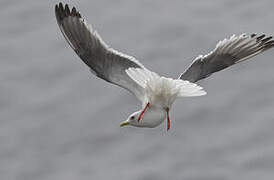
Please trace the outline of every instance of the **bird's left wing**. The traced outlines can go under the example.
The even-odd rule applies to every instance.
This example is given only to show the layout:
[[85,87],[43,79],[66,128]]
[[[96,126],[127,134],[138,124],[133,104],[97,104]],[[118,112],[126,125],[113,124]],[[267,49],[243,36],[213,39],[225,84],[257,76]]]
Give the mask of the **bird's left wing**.
[[187,80],[191,82],[195,82],[207,77],[216,72],[226,68],[232,65],[245,60],[252,57],[273,47],[274,47],[274,42],[271,37],[267,37],[264,35],[258,36],[255,34],[249,35],[243,34],[239,36],[232,35],[229,39],[225,39],[217,44],[215,49],[206,55],[202,55],[198,56],[184,73],[180,75],[179,79]]
[[81,16],[80,13],[73,7],[71,11],[66,3],[65,8],[61,2],[55,8],[55,13],[58,25],[59,25],[60,29],[66,40],[77,54],[83,61],[87,65],[90,67],[92,73],[105,80],[111,83],[115,84],[128,90],[134,94],[139,100],[142,100],[143,94],[143,88],[141,87],[126,74],[125,70],[131,67],[138,68],[145,68],[141,63],[131,56],[125,55],[107,46],[100,37],[98,33],[91,28]]

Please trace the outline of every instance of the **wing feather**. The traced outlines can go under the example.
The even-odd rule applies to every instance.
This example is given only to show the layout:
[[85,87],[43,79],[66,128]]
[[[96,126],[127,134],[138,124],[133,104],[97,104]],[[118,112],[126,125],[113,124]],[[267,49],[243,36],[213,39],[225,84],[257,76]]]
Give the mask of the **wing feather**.
[[133,57],[123,54],[107,46],[106,44],[95,30],[93,30],[91,26],[84,20],[79,12],[73,7],[71,11],[66,3],[65,8],[61,2],[55,8],[55,13],[58,25],[60,29],[66,40],[72,48],[82,60],[86,65],[90,67],[92,73],[105,80],[109,82],[124,88],[132,92],[139,100],[143,95],[144,91],[142,87],[141,87],[126,74],[125,70],[131,67],[140,68],[145,68],[142,64]]
[[196,58],[193,62],[179,78],[185,80],[192,82],[196,82],[207,77],[216,72],[224,69],[232,65],[240,62],[250,58],[273,47],[274,47],[274,42],[271,37],[266,37],[266,35],[257,36],[256,34],[247,35],[243,34],[239,36],[232,35],[229,39],[225,39],[221,41],[217,44],[215,49],[206,55],[201,55]]

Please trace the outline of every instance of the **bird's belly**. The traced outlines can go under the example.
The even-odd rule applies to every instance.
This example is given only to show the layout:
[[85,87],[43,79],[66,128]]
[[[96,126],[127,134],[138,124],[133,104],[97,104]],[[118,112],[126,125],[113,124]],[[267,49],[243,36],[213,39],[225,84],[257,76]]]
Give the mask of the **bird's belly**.
[[143,121],[141,120],[144,127],[154,128],[155,127],[163,123],[166,117],[165,112],[166,111],[160,110],[154,110],[146,114],[145,112],[145,118],[144,116]]
[[158,126],[164,122],[164,119],[155,119],[151,121],[150,121],[146,127],[153,128]]

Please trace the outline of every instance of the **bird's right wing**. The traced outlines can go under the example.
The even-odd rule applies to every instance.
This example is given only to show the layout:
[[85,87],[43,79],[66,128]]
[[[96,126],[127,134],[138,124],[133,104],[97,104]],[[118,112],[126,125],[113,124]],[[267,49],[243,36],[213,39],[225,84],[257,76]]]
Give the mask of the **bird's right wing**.
[[66,40],[77,54],[83,61],[87,65],[90,67],[92,73],[105,80],[111,83],[115,84],[128,90],[134,94],[139,100],[142,100],[143,94],[143,88],[141,87],[126,74],[125,70],[131,67],[138,68],[145,68],[142,64],[133,57],[123,54],[107,46],[100,37],[98,33],[91,28],[81,16],[80,13],[73,7],[71,11],[66,3],[64,8],[61,2],[59,5],[56,5],[55,10],[56,19],[61,31],[64,36]]
[[184,73],[180,75],[179,79],[187,80],[191,82],[195,82],[207,77],[216,72],[226,68],[232,65],[245,60],[252,57],[273,47],[274,47],[274,42],[271,37],[265,37],[265,35],[258,36],[255,34],[249,35],[243,34],[239,36],[232,35],[229,39],[225,39],[217,44],[215,49],[206,55],[202,55],[198,56]]

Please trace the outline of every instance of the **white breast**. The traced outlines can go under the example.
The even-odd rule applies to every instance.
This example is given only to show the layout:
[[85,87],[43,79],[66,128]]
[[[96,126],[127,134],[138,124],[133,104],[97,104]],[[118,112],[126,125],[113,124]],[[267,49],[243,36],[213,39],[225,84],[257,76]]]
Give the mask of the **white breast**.
[[149,107],[151,108],[148,108],[143,117],[140,121],[139,124],[140,127],[148,127],[153,128],[163,123],[163,122],[166,118],[166,114],[164,109],[153,106]]

